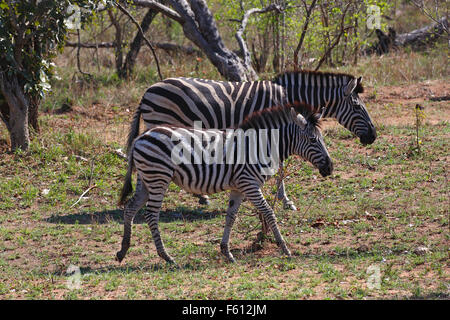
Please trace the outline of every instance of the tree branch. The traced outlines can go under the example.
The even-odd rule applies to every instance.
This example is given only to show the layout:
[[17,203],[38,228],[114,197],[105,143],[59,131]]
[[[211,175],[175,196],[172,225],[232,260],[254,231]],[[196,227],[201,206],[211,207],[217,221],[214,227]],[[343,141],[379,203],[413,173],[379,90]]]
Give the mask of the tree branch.
[[[192,54],[202,55],[203,53],[197,49],[191,46],[183,46],[178,44],[167,42],[155,42],[152,44],[155,49],[160,49],[168,52],[173,51],[178,51],[189,55]],[[87,49],[106,48],[115,48],[116,44],[113,42],[100,42],[98,43],[81,43],[79,47]],[[71,42],[69,41],[65,43],[65,47],[76,47],[79,45],[75,42]]]
[[[103,48],[113,48],[117,45],[116,44],[115,42],[101,42],[97,43],[80,43],[79,46],[82,48],[90,49]],[[78,43],[74,42],[66,41],[65,44],[66,47],[76,47],[78,46]]]
[[161,13],[174,20],[181,24],[183,24],[185,21],[182,16],[177,13],[177,12],[162,4],[155,1],[149,0],[132,0],[133,5],[149,8]]
[[418,1],[412,0],[411,2],[424,13],[427,17],[433,21],[438,24],[441,24],[443,28],[446,32],[447,34],[449,33],[448,28],[448,26],[444,25],[438,15],[438,11],[437,4],[435,9],[436,13],[436,17],[432,17],[434,16],[428,12],[425,8],[425,5],[423,1],[420,4]]
[[298,66],[298,55],[301,48],[303,44],[309,24],[311,14],[316,4],[317,0],[313,0],[310,6],[308,8],[306,5],[306,0],[304,3],[306,11],[306,18],[301,35],[299,42],[294,52],[294,59],[293,57],[294,63],[294,67],[297,68]]
[[326,51],[322,58],[320,60],[315,70],[316,71],[319,69],[325,60],[334,48],[339,42],[341,37],[345,32],[345,31],[350,29],[354,27],[352,26],[344,27],[346,14],[351,4],[352,3],[348,3],[342,14],[342,17],[340,23],[340,29],[339,33],[335,38],[333,43],[329,47]]
[[92,75],[88,73],[81,70],[80,55],[81,44],[80,35],[80,29],[77,29],[77,37],[78,41],[77,46],[77,65],[79,72],[83,75],[85,75],[89,77],[92,77]]
[[153,55],[157,66],[158,75],[159,75],[161,81],[163,80],[163,76],[162,76],[159,64],[159,61],[155,52],[154,48],[146,37],[140,25],[135,19],[120,3],[116,2],[115,3],[115,4],[119,9],[121,11],[131,19],[132,21],[137,27],[141,33],[142,37],[149,47],[152,52]]
[[285,9],[276,4],[272,4],[262,9],[257,8],[253,8],[246,11],[241,21],[240,20],[241,24],[235,35],[241,51],[242,55],[244,58],[244,64],[249,67],[251,63],[251,57],[246,43],[243,38],[243,34],[247,25],[249,17],[253,14],[261,14],[266,13],[271,11],[275,11],[279,13]]

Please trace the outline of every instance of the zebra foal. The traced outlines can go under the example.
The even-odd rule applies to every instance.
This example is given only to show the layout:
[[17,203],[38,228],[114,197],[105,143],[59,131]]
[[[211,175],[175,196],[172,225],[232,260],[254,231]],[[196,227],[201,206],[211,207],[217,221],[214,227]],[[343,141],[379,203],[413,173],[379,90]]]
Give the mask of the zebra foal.
[[321,115],[312,111],[312,107],[299,103],[262,110],[252,115],[239,126],[238,133],[213,129],[206,130],[165,126],[157,126],[147,131],[134,140],[129,153],[129,164],[119,204],[123,204],[132,190],[131,177],[133,166],[137,168],[138,180],[135,194],[126,204],[124,212],[124,231],[121,249],[116,255],[118,262],[122,261],[130,245],[131,225],[135,215],[142,205],[143,201],[147,200],[145,218],[150,228],[158,255],[168,262],[173,263],[173,259],[166,251],[158,227],[159,214],[164,195],[171,181],[189,192],[196,194],[209,194],[231,190],[224,231],[220,247],[222,252],[229,261],[235,261],[229,249],[230,233],[242,200],[246,197],[263,216],[272,231],[279,246],[286,255],[290,256],[290,252],[278,228],[273,210],[266,201],[261,191],[261,187],[268,178],[276,173],[276,166],[292,154],[298,155],[312,163],[323,176],[331,175],[333,169],[333,165],[323,141],[319,125]]

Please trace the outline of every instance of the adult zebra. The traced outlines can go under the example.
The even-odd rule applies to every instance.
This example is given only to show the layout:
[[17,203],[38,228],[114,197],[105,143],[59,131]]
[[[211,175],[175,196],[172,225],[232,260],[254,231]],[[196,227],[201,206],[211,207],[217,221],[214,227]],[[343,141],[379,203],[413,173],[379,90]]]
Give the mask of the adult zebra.
[[[304,102],[313,106],[316,113],[324,107],[324,117],[337,119],[339,123],[359,137],[362,144],[372,144],[376,137],[376,130],[363,102],[358,95],[364,90],[361,81],[361,77],[357,78],[351,75],[342,73],[320,72],[304,70],[280,74],[272,81],[236,82],[228,82],[188,78],[170,78],[152,85],[144,95],[132,121],[127,146],[128,150],[134,139],[139,133],[139,123],[141,114],[148,129],[161,124],[192,127],[195,121],[202,121],[204,128],[226,129],[238,126],[246,117],[254,112],[286,102],[292,103],[296,101]],[[286,197],[284,183],[281,182],[278,198],[283,200],[284,206],[295,210],[294,204]]]
[[[153,239],[159,256],[170,263],[174,263],[173,258],[166,252],[158,227],[159,213],[165,193],[171,181],[189,192],[196,194],[208,194],[231,190],[224,232],[220,247],[222,252],[230,262],[235,261],[229,249],[230,233],[238,210],[244,196],[257,208],[271,228],[277,242],[284,254],[290,256],[290,252],[278,228],[273,210],[266,201],[261,191],[262,184],[275,172],[267,169],[275,162],[280,163],[292,154],[296,154],[311,162],[324,177],[332,173],[333,165],[323,141],[319,126],[320,115],[312,112],[312,108],[298,103],[293,105],[288,105],[261,110],[249,117],[240,126],[243,139],[236,139],[235,133],[230,136],[228,132],[215,129],[203,130],[170,126],[156,126],[135,139],[129,153],[129,164],[119,204],[123,204],[127,196],[132,191],[131,180],[133,166],[135,164],[139,178],[135,194],[127,203],[124,212],[124,233],[120,250],[116,255],[118,262],[122,261],[130,245],[131,225],[135,215],[142,205],[143,200],[148,202],[145,218],[150,227]],[[269,154],[268,158],[257,156],[251,161],[251,155]],[[240,161],[236,161],[238,154],[245,155]],[[212,159],[206,160],[206,155],[211,155]]]

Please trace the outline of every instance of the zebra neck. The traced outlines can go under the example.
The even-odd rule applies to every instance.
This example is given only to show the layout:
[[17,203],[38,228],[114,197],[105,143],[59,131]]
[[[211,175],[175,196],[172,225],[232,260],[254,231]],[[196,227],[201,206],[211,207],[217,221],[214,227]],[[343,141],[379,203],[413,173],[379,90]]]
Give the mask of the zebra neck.
[[[258,150],[258,161],[260,165],[264,166],[270,158],[270,162],[277,161],[281,164],[287,158],[294,153],[295,147],[293,144],[296,132],[294,123],[289,123],[278,126],[280,127],[264,128],[260,128],[256,129],[257,133],[256,134]],[[263,132],[260,130],[268,130]]]
[[278,141],[275,143],[278,143],[278,157],[281,164],[285,160],[290,156],[295,153],[295,137],[297,137],[297,132],[298,126],[293,123],[288,123],[281,126],[278,130]]
[[326,108],[324,115],[327,118],[335,118],[337,113],[337,107],[343,98],[343,88],[347,81],[344,77],[339,75],[333,76],[328,76],[310,73],[292,72],[281,75],[274,80],[275,83],[285,87],[288,103],[293,103],[297,101],[303,102],[309,104],[314,107],[315,112],[322,112],[322,106]]

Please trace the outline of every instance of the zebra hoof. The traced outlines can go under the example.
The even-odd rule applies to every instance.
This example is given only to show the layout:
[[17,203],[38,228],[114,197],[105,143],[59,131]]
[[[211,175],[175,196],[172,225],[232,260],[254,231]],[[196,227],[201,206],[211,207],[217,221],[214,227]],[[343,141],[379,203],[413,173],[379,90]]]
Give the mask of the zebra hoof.
[[282,249],[282,250],[284,254],[285,254],[287,258],[292,258],[292,255],[289,249],[286,248],[288,247]]
[[231,253],[228,255],[226,255],[226,258],[229,263],[235,263],[236,261],[232,254]]
[[255,242],[258,243],[263,244],[267,239],[268,241],[268,234],[265,229],[264,231],[261,231],[257,234]]
[[169,261],[171,262],[168,261],[166,262],[167,264],[170,268],[175,268],[173,269],[179,270],[181,269],[180,265],[179,265],[173,260]]
[[221,248],[221,252],[230,263],[234,263],[236,262],[233,256],[229,250],[229,249],[228,245],[221,243],[220,248]]
[[115,260],[119,262],[120,264],[123,259],[125,255],[126,254],[124,254],[120,251],[116,253],[116,255]]
[[203,197],[203,196],[199,198],[199,204],[202,205],[209,205],[210,203],[209,199],[207,197]]
[[288,201],[290,202],[286,202],[284,205],[284,209],[286,210],[297,211],[297,209],[295,205],[294,205],[292,201]]

